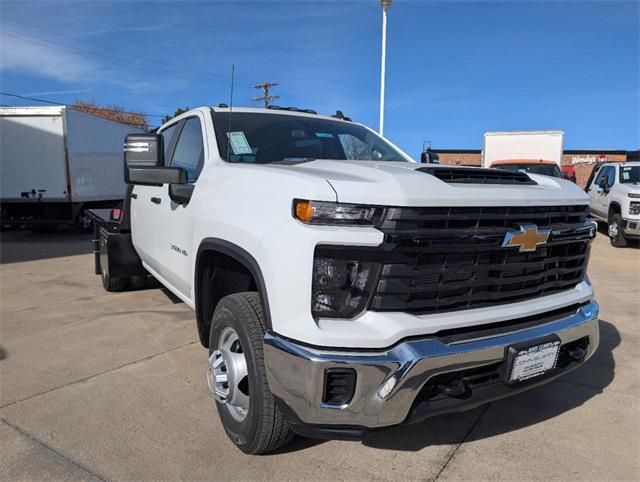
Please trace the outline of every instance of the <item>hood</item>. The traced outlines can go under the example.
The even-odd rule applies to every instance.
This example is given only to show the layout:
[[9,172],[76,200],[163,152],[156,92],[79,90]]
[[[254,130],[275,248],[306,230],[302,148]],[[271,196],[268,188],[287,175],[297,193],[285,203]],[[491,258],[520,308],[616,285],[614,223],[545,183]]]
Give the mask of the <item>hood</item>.
[[639,194],[640,194],[640,183],[619,183],[619,187],[617,189],[621,194],[626,195],[630,193]]
[[[324,178],[336,192],[338,202],[372,204],[392,206],[459,206],[480,205],[491,206],[514,205],[553,205],[587,203],[589,198],[578,186],[566,180],[531,174],[528,176],[538,184],[532,185],[469,184],[447,183],[428,173],[416,170],[424,165],[411,162],[316,160],[310,162],[278,167],[310,176]],[[440,167],[453,168],[457,166],[444,166]]]

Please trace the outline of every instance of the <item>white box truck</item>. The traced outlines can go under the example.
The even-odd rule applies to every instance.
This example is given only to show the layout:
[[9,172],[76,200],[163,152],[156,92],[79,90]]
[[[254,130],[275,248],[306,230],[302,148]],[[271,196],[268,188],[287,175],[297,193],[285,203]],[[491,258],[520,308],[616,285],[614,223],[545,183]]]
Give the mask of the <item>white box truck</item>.
[[123,199],[125,190],[123,179],[122,145],[126,134],[143,131],[127,125],[77,111],[65,106],[49,106],[45,107],[0,107],[0,196],[2,225],[24,225],[34,227],[54,226],[78,222],[86,208],[112,207]]
[[564,131],[521,131],[519,132],[488,132],[484,134],[484,141],[482,155],[482,166],[514,171],[526,172],[547,175],[554,177],[563,177],[562,170],[562,164],[564,137]]

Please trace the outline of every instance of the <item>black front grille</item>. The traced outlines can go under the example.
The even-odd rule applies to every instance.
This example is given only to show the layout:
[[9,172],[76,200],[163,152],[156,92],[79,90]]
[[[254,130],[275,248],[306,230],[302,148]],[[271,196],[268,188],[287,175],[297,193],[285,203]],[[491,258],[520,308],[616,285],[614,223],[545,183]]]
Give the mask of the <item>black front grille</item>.
[[[589,235],[584,223],[588,214],[588,206],[539,206],[533,207],[389,208],[384,222],[379,227],[385,234],[385,253],[379,282],[370,302],[369,309],[381,311],[404,311],[419,314],[428,314],[483,307],[515,302],[572,289],[584,279],[589,251]],[[550,242],[530,252],[519,252],[518,248],[503,248],[502,243],[507,231],[516,230],[523,224],[534,224],[541,228],[552,228]]]
[[430,174],[447,183],[480,184],[495,184],[518,185],[537,185],[527,174],[521,172],[504,170],[469,167],[456,167],[430,166],[416,169],[418,171]]

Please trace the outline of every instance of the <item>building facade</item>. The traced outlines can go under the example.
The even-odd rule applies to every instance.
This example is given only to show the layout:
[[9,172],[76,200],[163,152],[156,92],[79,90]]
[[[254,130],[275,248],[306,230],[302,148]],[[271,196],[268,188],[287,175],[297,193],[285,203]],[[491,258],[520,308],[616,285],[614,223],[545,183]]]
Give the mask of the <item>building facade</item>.
[[[612,150],[565,150],[563,156],[563,162],[562,169],[565,173],[576,176],[576,182],[581,188],[585,186],[592,171],[597,163],[606,162],[615,162],[636,161],[640,161],[640,151]],[[482,151],[478,149],[431,149],[432,152],[438,155],[441,164],[468,166],[480,166],[482,158]]]

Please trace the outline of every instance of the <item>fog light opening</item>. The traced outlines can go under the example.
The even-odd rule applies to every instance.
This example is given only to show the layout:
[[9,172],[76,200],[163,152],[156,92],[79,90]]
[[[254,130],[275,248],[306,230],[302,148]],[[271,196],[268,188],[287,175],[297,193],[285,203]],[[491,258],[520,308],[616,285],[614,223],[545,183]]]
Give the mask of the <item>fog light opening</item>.
[[378,392],[378,396],[382,399],[386,399],[391,393],[395,387],[396,383],[396,379],[395,377],[391,377],[382,385]]

